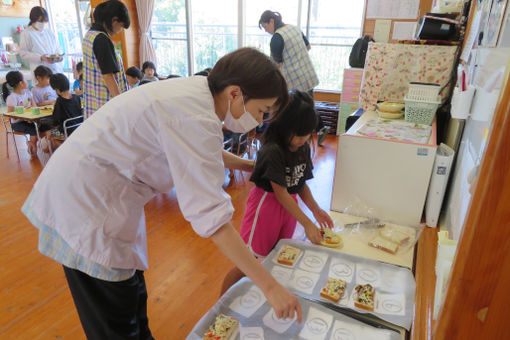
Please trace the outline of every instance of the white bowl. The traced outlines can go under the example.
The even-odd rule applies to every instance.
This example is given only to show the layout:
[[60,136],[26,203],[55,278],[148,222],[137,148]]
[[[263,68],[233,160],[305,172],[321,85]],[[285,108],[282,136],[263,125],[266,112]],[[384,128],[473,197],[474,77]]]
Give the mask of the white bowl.
[[390,102],[385,101],[385,102],[378,103],[377,106],[378,109],[387,112],[392,112],[399,113],[404,109],[405,105],[404,103]]
[[392,112],[381,112],[378,110],[376,110],[380,118],[389,119],[398,119],[403,117],[404,116],[404,112],[390,113]]

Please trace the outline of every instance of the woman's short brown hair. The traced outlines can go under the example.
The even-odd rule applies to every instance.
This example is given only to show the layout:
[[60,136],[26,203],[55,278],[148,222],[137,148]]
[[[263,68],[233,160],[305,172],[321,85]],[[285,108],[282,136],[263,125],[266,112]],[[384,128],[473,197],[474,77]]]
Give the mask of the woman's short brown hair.
[[208,76],[208,82],[211,93],[215,95],[224,90],[227,86],[236,85],[241,88],[245,100],[254,99],[262,99],[277,98],[275,106],[278,112],[276,114],[282,111],[287,105],[289,98],[286,81],[276,65],[269,57],[255,49],[246,47],[248,48],[241,48],[226,55],[218,60]]

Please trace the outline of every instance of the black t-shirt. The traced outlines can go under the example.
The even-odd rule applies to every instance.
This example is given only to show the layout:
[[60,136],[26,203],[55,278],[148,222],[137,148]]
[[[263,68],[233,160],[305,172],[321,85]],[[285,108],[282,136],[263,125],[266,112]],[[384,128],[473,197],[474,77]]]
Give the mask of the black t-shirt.
[[118,63],[116,57],[115,51],[113,43],[104,29],[104,28],[99,25],[94,23],[91,28],[91,30],[101,31],[106,33],[97,35],[93,43],[93,52],[99,65],[102,74],[116,73],[121,71]]
[[[284,38],[278,33],[274,33],[272,37],[270,43],[271,58],[278,63],[279,63],[283,62]],[[306,46],[310,45],[308,40],[304,34],[302,34],[305,44]]]
[[257,154],[257,160],[255,168],[251,176],[250,181],[254,182],[257,186],[268,192],[273,192],[271,181],[287,188],[288,194],[296,194],[301,192],[305,184],[306,180],[313,178],[313,166],[310,154],[310,148],[307,143],[294,152],[284,149],[275,143],[266,143]]
[[67,99],[60,96],[59,95],[56,101],[54,107],[53,115],[51,117],[53,125],[58,127],[59,131],[63,133],[63,122],[67,119],[82,115],[81,101],[79,96],[73,94],[71,99]]

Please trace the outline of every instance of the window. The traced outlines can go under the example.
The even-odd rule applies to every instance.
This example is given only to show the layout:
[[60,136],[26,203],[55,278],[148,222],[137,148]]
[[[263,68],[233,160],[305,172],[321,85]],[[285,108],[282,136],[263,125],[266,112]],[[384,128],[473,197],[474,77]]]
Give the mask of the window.
[[[320,82],[317,89],[340,90],[344,67],[348,67],[348,58],[353,44],[360,35],[363,11],[364,0],[278,0],[243,0],[245,16],[243,20],[244,46],[254,47],[269,55],[271,36],[257,26],[262,13],[266,10],[281,12],[284,23],[299,26],[308,37],[311,45],[310,55]],[[165,75],[173,73],[185,76],[213,66],[218,59],[238,47],[238,18],[241,11],[238,7],[239,0],[225,0],[221,2],[206,0],[155,0],[155,4],[152,25],[152,36],[158,59],[158,70],[160,74]],[[191,5],[191,22],[187,22],[185,6],[186,1]],[[190,43],[187,39],[187,28],[192,26]],[[188,48],[192,55],[192,65],[188,65]]]
[[82,59],[82,34],[79,26],[82,19],[78,17],[78,13],[83,14],[87,7],[88,2],[63,1],[51,0],[47,1],[50,19],[52,25],[52,29],[56,36],[58,42],[62,48],[65,55],[63,62],[64,71],[69,78],[72,74],[74,63]]
[[223,0],[220,7],[219,2],[208,0],[193,0],[192,5],[193,35],[194,68],[193,73],[203,70],[208,67],[212,68],[219,58],[236,49],[238,45],[238,19],[237,0]]
[[267,33],[262,29],[258,25],[260,17],[265,10],[269,10],[281,13],[283,22],[289,24],[294,25],[298,25],[299,1],[293,0],[281,0],[275,3],[275,1],[263,0],[260,1],[248,0],[246,2],[246,35],[245,46],[249,46],[257,48],[268,55],[270,55],[270,45],[271,35]]
[[355,1],[351,0],[313,0],[310,16],[309,39],[311,46],[310,55],[320,82],[317,88],[332,90],[340,90],[342,82],[344,68],[349,67],[348,61],[350,52],[353,44],[360,35],[364,1],[360,0]]
[[156,51],[158,74],[165,76],[171,74],[183,76],[188,76],[188,63],[187,34],[185,0],[155,0],[154,5],[153,16],[151,24],[151,33],[155,50]]

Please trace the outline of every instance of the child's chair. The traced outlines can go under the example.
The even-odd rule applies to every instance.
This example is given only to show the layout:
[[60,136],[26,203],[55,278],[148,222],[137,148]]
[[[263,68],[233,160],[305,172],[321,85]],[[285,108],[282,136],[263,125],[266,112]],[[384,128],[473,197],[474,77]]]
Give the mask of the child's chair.
[[2,124],[5,132],[6,140],[6,150],[7,158],[9,158],[9,145],[8,141],[9,137],[8,138],[9,134],[13,137],[12,138],[15,148],[18,160],[18,162],[20,162],[20,158],[18,148],[17,150],[17,145],[15,135],[23,135],[28,143],[29,140],[26,134],[22,132],[18,132],[13,130],[12,129],[9,117],[4,116],[4,114],[1,115],[2,119]]

